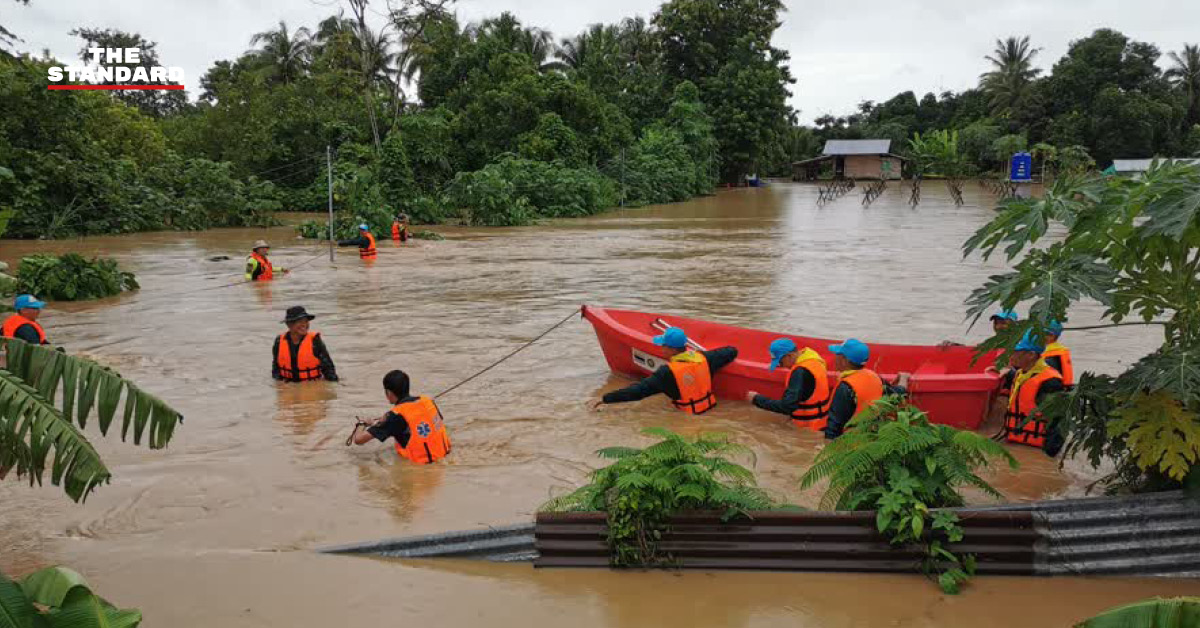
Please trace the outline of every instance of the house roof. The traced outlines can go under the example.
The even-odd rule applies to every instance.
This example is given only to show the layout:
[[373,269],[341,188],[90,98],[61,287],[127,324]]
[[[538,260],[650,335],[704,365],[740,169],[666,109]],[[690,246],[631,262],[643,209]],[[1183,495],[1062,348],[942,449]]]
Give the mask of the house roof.
[[1160,158],[1146,159],[1114,159],[1113,164],[1113,169],[1117,172],[1143,172],[1148,171],[1153,161],[1164,161],[1171,160],[1176,162],[1200,165],[1200,159]]
[[827,140],[823,154],[828,155],[882,155],[890,152],[891,139],[864,139],[862,140]]

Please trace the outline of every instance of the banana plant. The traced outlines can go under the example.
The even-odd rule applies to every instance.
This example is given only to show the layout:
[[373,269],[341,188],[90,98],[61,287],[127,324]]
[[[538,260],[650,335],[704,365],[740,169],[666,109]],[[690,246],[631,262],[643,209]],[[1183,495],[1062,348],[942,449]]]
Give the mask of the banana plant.
[[82,432],[94,410],[101,435],[107,435],[117,417],[118,407],[123,409],[119,423],[122,441],[132,433],[134,444],[141,445],[144,438],[151,449],[163,448],[168,444],[182,415],[160,399],[142,390],[113,371],[92,361],[14,339],[0,338],[0,347],[6,351],[7,361],[0,370],[0,478],[15,469],[17,477],[28,477],[31,484],[41,484],[49,463],[51,484],[62,487],[71,500],[82,501],[98,486],[108,482],[111,475],[98,454]]
[[18,583],[8,578],[0,571],[0,628],[134,628],[140,624],[142,617],[140,611],[119,609],[93,593],[81,575],[74,571],[63,567],[50,567],[27,576]]
[[1188,628],[1200,625],[1200,597],[1181,597],[1172,599],[1154,598],[1110,609],[1093,618],[1077,624],[1075,628],[1124,628],[1128,627],[1151,628]]

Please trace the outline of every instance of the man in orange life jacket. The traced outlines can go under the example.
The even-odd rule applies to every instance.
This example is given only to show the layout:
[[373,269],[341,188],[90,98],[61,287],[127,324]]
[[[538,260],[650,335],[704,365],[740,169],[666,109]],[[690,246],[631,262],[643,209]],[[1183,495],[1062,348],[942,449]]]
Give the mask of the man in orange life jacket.
[[688,350],[686,333],[682,329],[672,327],[652,341],[667,350],[669,362],[644,379],[626,388],[608,393],[592,406],[594,410],[600,410],[603,405],[641,400],[660,393],[668,396],[676,408],[691,414],[702,414],[716,405],[716,398],[712,390],[712,377],[721,369],[736,359],[738,353],[736,347],[725,347],[703,352]]
[[1060,373],[1064,386],[1070,387],[1075,384],[1073,365],[1070,350],[1058,341],[1063,331],[1063,325],[1057,321],[1051,321],[1047,330],[1045,337],[1046,348],[1042,356],[1048,366],[1053,368]]
[[1044,347],[1040,336],[1027,332],[1015,349],[1011,361],[1016,370],[1009,374],[1011,391],[1003,434],[1006,441],[1042,448],[1049,456],[1057,456],[1063,445],[1063,438],[1054,425],[1048,423],[1034,410],[1047,396],[1065,390],[1063,376],[1042,358]]
[[825,361],[811,348],[805,347],[802,351],[791,339],[781,338],[773,341],[768,348],[772,358],[769,369],[774,372],[779,366],[790,370],[783,398],[777,400],[768,398],[754,391],[748,391],[747,399],[756,407],[789,416],[797,427],[823,432],[826,428],[830,404],[830,391]]
[[[887,386],[877,373],[865,367],[870,355],[867,345],[856,339],[851,338],[839,345],[832,345],[827,348],[835,355],[835,369],[840,373],[838,384],[834,391],[830,407],[828,421],[824,431],[826,439],[834,439],[842,435],[848,425],[853,418],[887,393],[904,393],[903,387],[894,388]],[[901,375],[901,387],[906,380],[906,375]]]
[[7,318],[0,329],[0,337],[15,338],[34,344],[45,345],[49,343],[45,332],[37,320],[46,303],[36,299],[33,295],[23,294],[16,297],[14,304],[15,313]]
[[410,380],[407,374],[399,370],[393,370],[384,377],[383,382],[386,398],[393,406],[391,410],[372,422],[358,422],[352,436],[352,442],[360,446],[372,440],[386,441],[389,437],[394,438],[394,446],[398,455],[416,464],[429,464],[445,457],[451,450],[451,443],[445,427],[442,415],[432,399],[425,396],[411,396],[410,391]]
[[272,351],[272,377],[277,380],[292,382],[299,382],[320,379],[339,381],[333,362],[319,333],[309,333],[309,322],[316,317],[307,313],[303,306],[294,306],[287,310],[284,322],[289,330],[276,338]]
[[402,213],[395,216],[392,228],[392,240],[398,242],[407,242],[409,235],[408,231],[409,223],[408,214]]
[[286,274],[288,270],[281,267],[275,267],[268,258],[270,247],[266,240],[259,240],[254,243],[251,255],[247,258],[245,276],[248,281],[269,281],[273,279],[275,273]]
[[376,243],[376,239],[371,233],[368,225],[364,223],[359,225],[359,236],[354,238],[337,242],[339,246],[355,246],[359,247],[360,258],[365,259],[375,259],[377,255]]

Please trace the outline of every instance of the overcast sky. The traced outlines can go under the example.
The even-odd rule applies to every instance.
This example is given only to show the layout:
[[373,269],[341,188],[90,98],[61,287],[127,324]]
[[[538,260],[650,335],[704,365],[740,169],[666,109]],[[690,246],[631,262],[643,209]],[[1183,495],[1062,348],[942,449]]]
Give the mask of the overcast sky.
[[[1179,49],[1184,42],[1200,43],[1200,0],[787,0],[787,10],[774,44],[790,52],[792,72],[799,82],[792,86],[792,103],[806,124],[824,113],[849,114],[861,100],[881,101],[910,88],[919,97],[927,91],[959,90],[974,86],[997,37],[1028,34],[1042,51],[1036,61],[1046,70],[1066,51],[1068,44],[1102,26],[1115,28],[1138,40],[1154,43],[1164,51]],[[17,49],[36,52],[46,48],[61,59],[74,59],[80,42],[66,33],[81,26],[135,31],[158,44],[163,64],[185,68],[185,83],[194,95],[201,75],[217,60],[234,58],[246,49],[252,34],[270,28],[283,18],[291,27],[310,26],[338,9],[340,0],[33,0],[28,7],[0,0],[0,23],[24,39]],[[649,18],[660,2],[656,0],[460,0],[455,7],[461,19],[470,21],[512,10],[524,23],[549,29],[558,37],[571,36],[594,22],[613,22],[634,14]],[[386,0],[371,0],[381,11]]]

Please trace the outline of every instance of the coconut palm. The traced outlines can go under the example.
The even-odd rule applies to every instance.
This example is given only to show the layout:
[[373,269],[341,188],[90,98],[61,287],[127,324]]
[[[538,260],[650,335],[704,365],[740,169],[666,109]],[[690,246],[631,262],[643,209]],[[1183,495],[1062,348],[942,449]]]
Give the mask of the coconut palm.
[[561,44],[556,53],[557,58],[561,61],[564,67],[573,70],[578,70],[592,59],[602,59],[619,53],[619,32],[616,27],[594,24],[586,31],[573,38],[562,40]]
[[304,27],[299,28],[293,33],[289,31],[285,21],[280,20],[278,28],[255,34],[251,39],[251,46],[261,46],[257,51],[257,55],[263,66],[270,69],[274,77],[279,78],[286,84],[301,76],[307,68],[312,52],[312,37],[310,31]]
[[1169,52],[1168,57],[1174,65],[1166,71],[1165,76],[1186,95],[1188,105],[1185,124],[1189,129],[1192,125],[1200,124],[1200,45],[1191,45],[1185,44],[1181,52]]
[[990,97],[990,105],[993,113],[1001,114],[1011,112],[1025,97],[1033,81],[1041,71],[1033,66],[1033,60],[1040,49],[1031,47],[1029,35],[1020,38],[1012,37],[996,41],[996,47],[993,54],[984,57],[995,66],[993,70],[981,75],[981,87]]
[[[0,370],[0,479],[14,469],[18,477],[28,477],[31,483],[41,483],[48,461],[52,461],[50,481],[75,501],[85,500],[92,490],[110,479],[110,473],[89,441],[81,432],[94,408],[101,434],[106,435],[114,423],[118,407],[122,405],[121,436],[123,440],[132,432],[134,443],[140,445],[147,436],[150,449],[159,449],[167,445],[181,416],[175,409],[108,369],[88,360],[13,339],[0,338],[0,347],[6,350],[7,363]],[[60,388],[62,393],[61,402],[55,403]]]
[[555,52],[553,38],[550,32],[534,27],[524,28],[513,14],[506,12],[498,17],[486,20],[476,27],[468,29],[476,40],[491,40],[497,43],[503,48],[513,52],[527,54],[540,71],[546,72],[565,69],[564,64],[551,58]]

